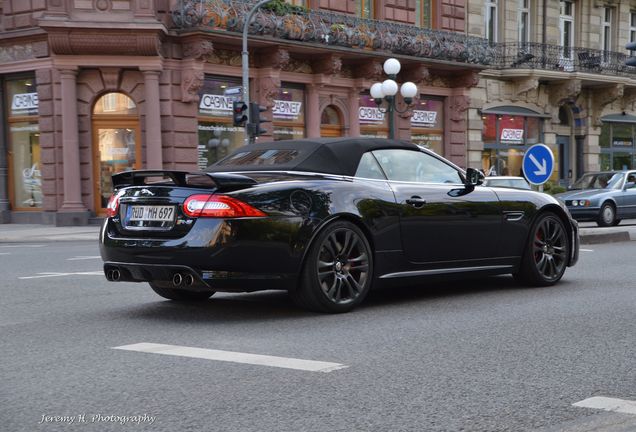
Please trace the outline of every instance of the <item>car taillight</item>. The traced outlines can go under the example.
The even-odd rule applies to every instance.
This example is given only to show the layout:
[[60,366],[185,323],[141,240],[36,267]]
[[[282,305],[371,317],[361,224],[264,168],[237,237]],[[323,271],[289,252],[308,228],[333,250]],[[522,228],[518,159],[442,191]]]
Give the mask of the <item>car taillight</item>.
[[183,209],[185,214],[190,217],[234,218],[243,217],[262,217],[267,215],[259,210],[241,201],[226,195],[215,195],[199,194],[188,197],[183,204]]
[[106,211],[107,217],[111,218],[116,216],[118,215],[119,207],[119,200],[120,194],[118,193],[114,193],[110,198],[108,204],[106,208]]

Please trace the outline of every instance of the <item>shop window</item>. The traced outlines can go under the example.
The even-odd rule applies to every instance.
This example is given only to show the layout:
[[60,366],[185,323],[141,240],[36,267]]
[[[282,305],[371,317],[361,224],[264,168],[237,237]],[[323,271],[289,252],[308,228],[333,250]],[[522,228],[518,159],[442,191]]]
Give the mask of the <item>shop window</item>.
[[602,170],[621,170],[632,169],[634,165],[634,158],[636,154],[634,145],[635,141],[635,132],[633,124],[629,123],[604,123],[601,128],[601,134],[599,138],[599,144],[601,148],[601,156],[600,161]]
[[[522,163],[527,148],[542,141],[543,137],[542,122],[541,118],[517,115],[499,114],[482,114],[483,123],[482,136],[485,148],[482,154],[482,168],[485,174],[490,176],[499,175],[523,176]],[[557,147],[550,146],[555,157],[555,167],[559,166]],[[556,168],[550,180],[558,181],[560,169]]]
[[422,96],[413,108],[410,120],[411,126],[411,141],[416,144],[420,145],[440,155],[444,154],[443,150],[444,148],[443,138],[444,134],[444,100]]
[[305,118],[304,114],[305,108],[305,94],[304,87],[300,85],[288,83],[282,83],[281,87],[273,100],[274,104],[272,108],[273,139],[276,141],[280,140],[301,139],[305,137]]
[[342,116],[338,108],[332,105],[328,105],[323,111],[321,115],[321,137],[338,137],[342,136],[343,128]]
[[359,113],[360,133],[362,137],[367,137],[388,138],[388,119],[386,114],[378,107],[373,98],[368,94],[361,94],[359,100]]
[[39,139],[40,134],[38,113],[39,103],[34,77],[7,79],[5,83],[8,131],[9,195],[12,210],[39,210],[42,206],[41,154]]
[[228,77],[206,76],[202,87],[199,93],[200,97],[197,121],[198,139],[198,169],[203,170],[210,165],[223,158],[236,149],[245,144],[245,131],[243,127],[233,127],[232,104],[235,100],[242,100],[242,88],[240,80]]
[[141,162],[140,130],[139,126],[138,109],[133,100],[125,94],[117,92],[103,94],[97,99],[93,107],[92,127],[93,135],[94,174],[98,181],[94,192],[96,213],[103,214],[113,191],[111,176],[115,173],[140,168]]

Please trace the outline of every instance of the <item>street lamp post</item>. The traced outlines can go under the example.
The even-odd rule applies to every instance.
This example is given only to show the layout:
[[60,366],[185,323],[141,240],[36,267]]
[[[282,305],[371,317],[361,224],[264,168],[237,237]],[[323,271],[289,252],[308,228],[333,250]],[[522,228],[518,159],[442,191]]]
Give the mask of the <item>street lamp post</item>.
[[[370,93],[381,112],[387,114],[389,118],[389,139],[395,139],[395,129],[393,112],[404,113],[410,110],[414,98],[418,91],[417,86],[411,82],[405,82],[400,88],[395,80],[401,68],[400,62],[394,58],[387,59],[383,66],[383,70],[389,77],[381,83],[376,83],[371,86]],[[396,102],[396,96],[398,92],[398,87],[405,103],[407,105],[406,109],[402,110],[397,109]],[[386,108],[382,108],[383,101],[387,102]]]

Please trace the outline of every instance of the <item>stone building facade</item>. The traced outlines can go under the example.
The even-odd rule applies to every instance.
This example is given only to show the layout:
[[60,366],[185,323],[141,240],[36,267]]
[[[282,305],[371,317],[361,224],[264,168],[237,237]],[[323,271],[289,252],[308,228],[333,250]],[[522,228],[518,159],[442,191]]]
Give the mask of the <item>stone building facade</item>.
[[498,48],[497,68],[482,71],[480,83],[472,89],[469,114],[467,154],[470,165],[492,173],[521,175],[521,160],[526,147],[541,141],[551,147],[558,162],[551,180],[564,185],[570,184],[584,173],[590,171],[633,168],[635,159],[636,83],[636,69],[625,66],[626,54],[625,43],[636,40],[636,2],[620,0],[575,0],[571,1],[523,0],[475,0],[467,4],[467,30],[469,34],[486,37]]
[[[199,170],[245,143],[243,129],[231,126],[231,102],[241,96],[240,29],[250,1],[174,0],[0,0],[0,222],[25,222],[63,225],[84,224],[103,213],[112,190],[110,174],[131,168]],[[382,61],[396,56],[404,65],[397,82],[414,81],[419,90],[412,117],[395,116],[399,137],[420,142],[465,167],[470,93],[480,80],[478,75],[495,57],[483,38],[466,36],[465,0],[299,0],[287,2],[303,9],[268,9],[259,11],[250,30],[250,97],[268,109],[264,116],[271,122],[263,139],[333,136],[387,136],[387,119],[370,98],[368,90],[374,82],[383,80]]]

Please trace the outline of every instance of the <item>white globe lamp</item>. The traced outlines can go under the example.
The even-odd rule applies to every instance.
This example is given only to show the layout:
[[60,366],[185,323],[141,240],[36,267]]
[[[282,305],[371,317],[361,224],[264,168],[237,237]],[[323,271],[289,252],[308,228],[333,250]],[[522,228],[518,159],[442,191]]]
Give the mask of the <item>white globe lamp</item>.
[[411,104],[414,97],[416,96],[417,92],[417,86],[412,82],[404,82],[400,88],[400,92],[406,104],[409,105]]
[[398,60],[394,58],[390,58],[385,61],[383,67],[385,73],[390,76],[393,76],[398,74],[401,68],[401,64]]
[[396,95],[398,91],[398,85],[395,81],[391,79],[384,80],[381,86],[382,91],[386,97],[387,96],[392,97]]

